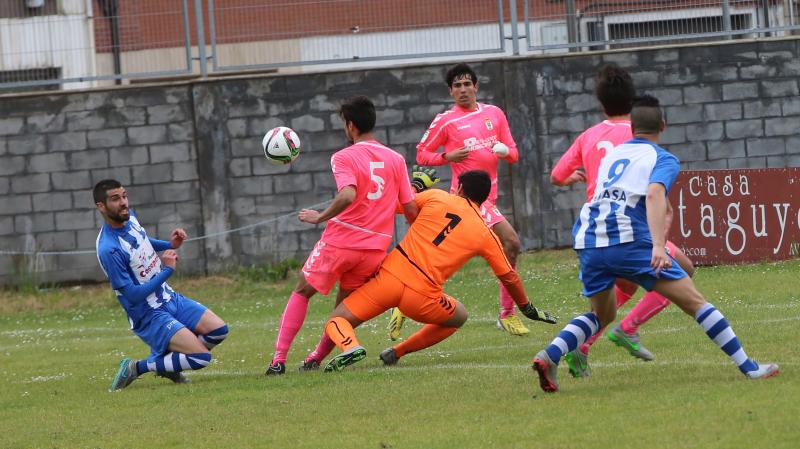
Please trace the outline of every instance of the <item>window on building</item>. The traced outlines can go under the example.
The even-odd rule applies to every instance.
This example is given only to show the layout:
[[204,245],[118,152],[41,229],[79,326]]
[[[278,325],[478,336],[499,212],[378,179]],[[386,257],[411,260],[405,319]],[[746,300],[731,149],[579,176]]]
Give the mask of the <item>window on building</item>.
[[23,18],[58,14],[57,0],[45,0],[41,1],[41,6],[30,8],[27,6],[39,3],[27,0],[2,0],[0,3],[0,18]]
[[[707,37],[685,38],[679,36],[699,35],[705,33],[711,33],[724,31],[723,17],[719,16],[698,17],[621,23],[608,23],[608,40],[619,40],[669,36],[676,36],[676,40],[658,41],[659,44],[669,43],[709,41]],[[744,30],[752,28],[752,14],[731,14],[731,31]],[[613,44],[610,48],[619,48],[642,45],[640,42],[633,44]],[[733,38],[741,38],[743,35],[734,35]],[[601,31],[595,28],[594,33]]]
[[38,85],[22,87],[3,87],[7,84],[21,82],[27,82],[43,80],[55,80],[61,78],[61,68],[38,68],[34,69],[12,70],[0,71],[0,94],[18,92],[23,92],[51,90],[58,90],[62,87],[60,83]]

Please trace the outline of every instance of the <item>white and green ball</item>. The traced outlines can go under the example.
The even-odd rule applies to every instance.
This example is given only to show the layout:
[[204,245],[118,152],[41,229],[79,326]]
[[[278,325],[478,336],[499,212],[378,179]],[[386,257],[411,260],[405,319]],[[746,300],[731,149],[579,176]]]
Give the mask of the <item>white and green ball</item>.
[[290,163],[298,157],[300,150],[300,140],[295,131],[287,127],[280,126],[272,129],[267,132],[263,138],[262,143],[264,154],[267,160],[277,165],[282,165]]

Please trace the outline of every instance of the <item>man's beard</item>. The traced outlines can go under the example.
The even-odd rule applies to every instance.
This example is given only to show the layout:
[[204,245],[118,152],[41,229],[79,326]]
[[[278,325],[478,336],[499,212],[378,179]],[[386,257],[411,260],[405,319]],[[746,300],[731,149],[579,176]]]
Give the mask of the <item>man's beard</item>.
[[[107,212],[107,217],[111,220],[120,224],[124,224],[130,217],[130,213],[128,208],[118,211],[117,213],[113,213],[110,211]],[[125,215],[123,218],[123,214]]]

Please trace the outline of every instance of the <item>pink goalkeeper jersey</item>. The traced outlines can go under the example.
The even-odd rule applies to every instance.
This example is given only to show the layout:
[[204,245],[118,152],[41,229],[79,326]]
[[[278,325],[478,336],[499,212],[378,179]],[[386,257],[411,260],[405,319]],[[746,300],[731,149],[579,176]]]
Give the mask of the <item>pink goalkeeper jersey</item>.
[[347,186],[354,186],[356,190],[356,198],[348,207],[337,216],[329,220],[322,235],[321,240],[333,246],[351,249],[367,249],[386,250],[391,243],[397,202],[404,204],[414,201],[414,195],[408,178],[405,160],[400,154],[374,140],[356,143],[335,153],[330,160],[338,191]]
[[573,143],[559,160],[551,172],[552,176],[562,182],[572,174],[577,168],[584,168],[586,179],[587,202],[592,198],[595,189],[600,163],[608,151],[633,138],[629,120],[606,120],[583,132]]
[[492,105],[477,103],[477,110],[468,110],[456,105],[451,109],[437,115],[417,146],[417,164],[429,166],[443,165],[448,163],[437,150],[443,145],[445,153],[465,147],[470,148],[470,153],[467,158],[460,162],[450,162],[452,172],[451,193],[456,193],[459,175],[464,172],[478,169],[488,172],[492,181],[492,187],[487,201],[495,205],[497,197],[497,174],[499,157],[492,152],[492,147],[499,141],[509,146],[509,154],[502,159],[514,164],[519,158],[517,146],[511,134],[506,117],[501,109]]

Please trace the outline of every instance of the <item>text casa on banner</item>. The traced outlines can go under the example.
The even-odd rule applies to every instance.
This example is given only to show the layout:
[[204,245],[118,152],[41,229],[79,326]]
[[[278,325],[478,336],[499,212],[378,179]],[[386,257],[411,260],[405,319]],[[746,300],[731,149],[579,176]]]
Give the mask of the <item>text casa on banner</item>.
[[681,248],[694,263],[707,265],[785,259],[798,256],[800,249],[800,168],[784,168],[780,169],[758,169],[682,171],[668,196],[675,210],[668,238]]

